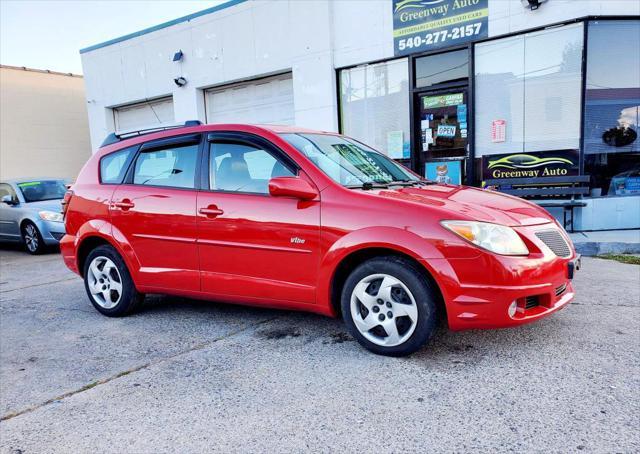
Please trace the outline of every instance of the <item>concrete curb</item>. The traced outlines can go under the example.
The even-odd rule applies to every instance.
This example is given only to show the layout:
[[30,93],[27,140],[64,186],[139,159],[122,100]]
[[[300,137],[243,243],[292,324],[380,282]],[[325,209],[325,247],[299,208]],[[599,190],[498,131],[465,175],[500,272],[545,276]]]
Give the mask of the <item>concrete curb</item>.
[[591,231],[577,232],[569,234],[573,242],[577,252],[585,256],[594,256],[606,254],[640,254],[640,229],[630,229],[628,230],[604,231]]
[[606,254],[640,254],[640,243],[608,242],[579,242],[574,244],[576,251],[584,256],[594,256]]

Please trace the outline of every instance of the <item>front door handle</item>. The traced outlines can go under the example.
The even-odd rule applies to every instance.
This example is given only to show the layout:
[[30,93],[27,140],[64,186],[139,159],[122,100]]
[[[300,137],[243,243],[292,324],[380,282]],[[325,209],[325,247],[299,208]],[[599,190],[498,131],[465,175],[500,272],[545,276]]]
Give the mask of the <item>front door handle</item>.
[[224,213],[223,210],[219,209],[218,207],[214,205],[207,206],[209,207],[199,209],[199,213],[208,217],[213,218],[214,218]]
[[123,199],[123,200],[116,202],[112,203],[114,208],[119,208],[125,211],[135,207],[135,204],[128,199]]

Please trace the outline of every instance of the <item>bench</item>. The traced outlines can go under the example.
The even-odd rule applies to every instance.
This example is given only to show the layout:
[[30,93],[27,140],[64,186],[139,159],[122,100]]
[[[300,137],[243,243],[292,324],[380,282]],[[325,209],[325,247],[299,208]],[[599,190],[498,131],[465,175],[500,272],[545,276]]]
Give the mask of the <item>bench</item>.
[[563,208],[563,226],[567,229],[567,212],[570,212],[570,232],[574,232],[573,212],[574,208],[586,206],[586,203],[578,199],[589,193],[588,184],[591,178],[587,175],[579,176],[544,177],[534,178],[492,179],[485,180],[485,186],[495,186],[498,191],[519,197],[528,198],[544,196],[553,197],[562,197],[571,196],[570,200],[560,201],[546,200],[536,203],[543,207],[554,207]]

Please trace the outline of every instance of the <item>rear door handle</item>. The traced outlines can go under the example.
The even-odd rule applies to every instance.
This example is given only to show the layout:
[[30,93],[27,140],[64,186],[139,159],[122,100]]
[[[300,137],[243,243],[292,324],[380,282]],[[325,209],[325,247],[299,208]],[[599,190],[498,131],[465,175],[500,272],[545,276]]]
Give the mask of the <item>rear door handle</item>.
[[135,207],[135,204],[131,202],[131,201],[127,199],[123,199],[122,201],[114,202],[113,205],[114,208],[119,208],[125,211]]
[[214,204],[210,206],[205,208],[200,208],[199,211],[200,214],[205,215],[212,218],[216,217],[224,213],[221,209],[217,208]]

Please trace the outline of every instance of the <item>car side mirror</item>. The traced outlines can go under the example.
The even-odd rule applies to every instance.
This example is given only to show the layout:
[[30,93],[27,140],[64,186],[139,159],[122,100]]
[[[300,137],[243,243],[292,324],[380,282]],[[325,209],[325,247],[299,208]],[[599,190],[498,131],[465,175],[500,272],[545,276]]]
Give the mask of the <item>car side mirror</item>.
[[275,177],[269,180],[269,195],[276,197],[291,197],[303,200],[314,200],[318,195],[318,191],[304,179],[297,177]]
[[16,205],[17,203],[17,201],[10,195],[9,194],[2,196],[2,198],[0,200],[1,202],[6,204],[9,205]]

